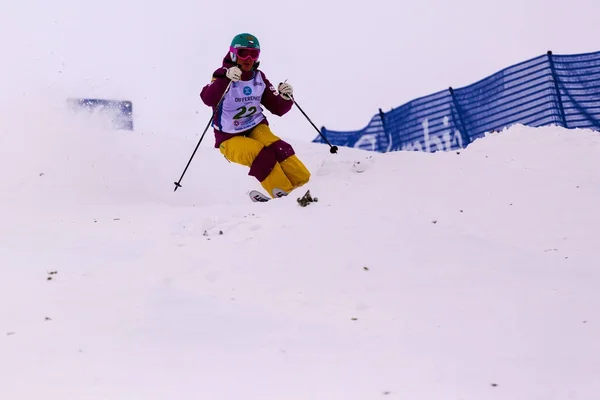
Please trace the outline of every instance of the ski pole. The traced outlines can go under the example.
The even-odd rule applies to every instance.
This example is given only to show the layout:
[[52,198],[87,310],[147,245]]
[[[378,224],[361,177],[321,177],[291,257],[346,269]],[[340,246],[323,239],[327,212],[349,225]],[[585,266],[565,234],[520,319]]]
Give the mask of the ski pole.
[[[199,140],[186,166],[185,167],[181,176],[177,182],[174,182],[175,186],[174,191],[176,191],[181,185],[180,183],[188,168],[203,139],[213,120],[214,116],[214,111],[208,122],[206,127]],[[223,100],[225,95],[228,91],[232,82],[231,80],[225,90],[219,101],[215,110],[219,108],[220,104]]]
[[338,147],[330,143],[325,136],[316,126],[298,104],[294,98],[294,97],[290,95],[290,97],[294,103],[301,112],[311,124],[319,134],[330,147],[330,151],[332,154],[337,153],[338,149]]

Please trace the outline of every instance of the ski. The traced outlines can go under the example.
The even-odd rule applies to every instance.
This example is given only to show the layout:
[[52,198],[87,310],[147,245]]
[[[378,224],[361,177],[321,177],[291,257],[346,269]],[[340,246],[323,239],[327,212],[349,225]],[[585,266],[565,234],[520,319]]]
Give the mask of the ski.
[[[257,190],[252,190],[248,193],[250,198],[254,202],[267,202],[271,200],[271,198]],[[300,206],[305,207],[309,204],[313,202],[317,202],[319,198],[311,196],[310,190],[306,190],[308,191],[301,197],[297,198],[297,201]],[[279,198],[287,196],[287,193],[278,189],[273,190],[276,194],[276,198]]]
[[271,199],[262,193],[256,190],[251,190],[248,194],[253,202],[266,202],[270,200]]
[[[266,202],[270,200],[271,200],[271,198],[257,190],[251,190],[248,194],[253,202]],[[280,198],[286,196],[287,196],[288,193],[280,189],[276,188],[272,190],[276,198]]]

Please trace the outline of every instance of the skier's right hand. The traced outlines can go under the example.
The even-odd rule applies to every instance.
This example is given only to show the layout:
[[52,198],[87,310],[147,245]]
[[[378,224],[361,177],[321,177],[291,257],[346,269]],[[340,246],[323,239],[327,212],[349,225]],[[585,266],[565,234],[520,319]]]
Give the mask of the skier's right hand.
[[226,72],[226,77],[230,79],[231,81],[235,82],[240,80],[241,78],[242,72],[240,68],[236,66],[235,66],[228,68]]

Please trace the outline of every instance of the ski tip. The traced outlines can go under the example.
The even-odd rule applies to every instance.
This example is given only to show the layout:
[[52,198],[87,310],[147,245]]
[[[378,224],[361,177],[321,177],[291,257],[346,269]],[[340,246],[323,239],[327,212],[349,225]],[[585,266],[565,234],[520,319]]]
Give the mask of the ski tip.
[[288,195],[288,193],[283,190],[278,188],[274,188],[273,191],[273,196],[279,198],[284,197]]
[[271,199],[262,193],[256,190],[251,190],[248,194],[250,198],[253,202],[266,202],[270,200]]

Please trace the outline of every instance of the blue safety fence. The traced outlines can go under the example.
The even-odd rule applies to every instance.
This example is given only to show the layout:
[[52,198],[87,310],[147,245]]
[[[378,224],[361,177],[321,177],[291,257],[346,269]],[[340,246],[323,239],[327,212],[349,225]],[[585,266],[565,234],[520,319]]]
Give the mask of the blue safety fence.
[[[516,124],[531,126],[557,125],[567,128],[585,128],[600,130],[600,52],[570,55],[555,55],[549,50],[548,53],[512,66],[468,86],[456,89],[450,88],[412,101],[386,112],[380,110],[363,129],[352,131],[338,131],[322,128],[321,132],[333,145],[351,147],[380,152],[407,150],[428,152],[454,150],[465,147],[474,140],[494,131]],[[319,136],[313,142],[324,143],[323,137]]]

